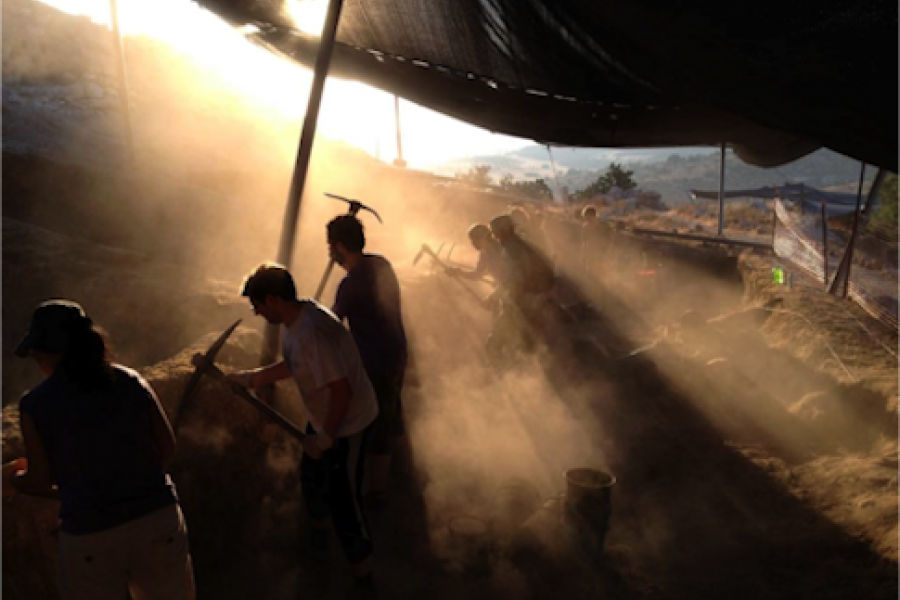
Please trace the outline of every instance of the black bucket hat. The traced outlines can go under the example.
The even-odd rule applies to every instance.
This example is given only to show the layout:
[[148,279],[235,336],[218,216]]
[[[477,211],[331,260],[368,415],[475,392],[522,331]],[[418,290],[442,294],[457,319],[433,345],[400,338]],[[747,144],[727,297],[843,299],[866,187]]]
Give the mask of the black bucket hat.
[[93,324],[80,305],[74,301],[58,299],[43,302],[34,311],[27,333],[18,345],[15,351],[16,356],[24,358],[29,356],[30,352],[34,350],[57,354],[63,354],[68,349],[69,335],[76,328],[90,328]]

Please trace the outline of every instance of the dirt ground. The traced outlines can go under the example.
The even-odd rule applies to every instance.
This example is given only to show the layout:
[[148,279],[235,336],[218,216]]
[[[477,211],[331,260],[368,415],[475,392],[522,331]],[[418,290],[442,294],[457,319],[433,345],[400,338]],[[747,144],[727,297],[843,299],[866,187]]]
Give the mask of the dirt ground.
[[[897,477],[896,402],[891,404],[888,361],[876,359],[882,345],[827,338],[857,380],[841,380],[829,363],[818,363],[801,341],[812,333],[775,320],[788,315],[751,307],[763,304],[789,306],[831,333],[823,306],[833,304],[833,320],[846,308],[828,299],[811,315],[793,295],[801,292],[692,278],[664,311],[644,310],[626,275],[578,283],[601,311],[569,328],[566,339],[600,344],[573,343],[500,372],[484,364],[481,347],[491,319],[454,282],[421,266],[399,265],[414,362],[404,397],[409,435],[407,451],[401,452],[388,503],[370,509],[380,598],[786,598],[896,598],[897,589]],[[306,523],[293,466],[300,457],[296,445],[279,432],[256,427],[252,411],[210,382],[180,432],[180,458],[172,469],[189,522],[200,598],[345,598],[351,593],[347,568],[334,538],[326,556],[313,554],[305,544]],[[54,505],[18,498],[4,509],[4,556],[4,589],[15,598],[53,598],[48,582]],[[563,470],[583,465],[615,474],[609,535],[599,556],[579,544],[581,532],[562,518]],[[209,344],[213,333],[171,359],[144,370],[172,416],[179,413],[178,400],[190,371],[189,355]],[[219,358],[225,369],[251,365],[260,338],[249,321]],[[464,514],[507,534],[464,539],[450,527]],[[16,447],[15,406],[8,406],[4,418],[4,459]],[[697,296],[718,299],[703,311],[676,318],[682,309],[698,305]]]

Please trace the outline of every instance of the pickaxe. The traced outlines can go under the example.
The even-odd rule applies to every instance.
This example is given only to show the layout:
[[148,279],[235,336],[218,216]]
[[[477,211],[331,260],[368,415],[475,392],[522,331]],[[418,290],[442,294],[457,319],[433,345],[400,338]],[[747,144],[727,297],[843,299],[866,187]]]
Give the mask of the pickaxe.
[[[357,200],[352,199],[328,193],[323,194],[328,197],[343,201],[348,203],[348,215],[353,216],[357,215],[361,209],[371,212],[376,217],[379,222],[383,224],[381,217],[375,210]],[[314,298],[319,301],[332,271],[335,263],[334,259],[330,259],[316,292]]]
[[[430,256],[435,263],[446,270],[446,265],[438,256],[427,244],[423,244],[420,250],[414,258],[412,263],[414,266],[421,260],[422,256],[426,254]],[[473,290],[461,280],[457,278],[454,278],[467,292],[473,296],[483,305],[485,301]]]
[[215,379],[227,383],[235,394],[251,404],[272,421],[283,428],[288,434],[302,442],[305,436],[301,429],[280,413],[254,395],[244,386],[226,380],[225,375],[214,363],[214,359],[232,333],[242,320],[238,318],[210,347],[206,353],[198,353],[194,355],[191,362],[196,368],[183,394],[176,420],[176,431],[182,419],[187,402],[195,390],[201,378],[205,375],[211,376]]

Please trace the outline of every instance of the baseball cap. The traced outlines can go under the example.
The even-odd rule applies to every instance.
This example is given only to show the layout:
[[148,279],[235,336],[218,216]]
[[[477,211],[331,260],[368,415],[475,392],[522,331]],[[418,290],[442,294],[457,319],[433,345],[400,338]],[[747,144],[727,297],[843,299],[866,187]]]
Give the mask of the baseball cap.
[[15,352],[16,356],[24,358],[29,356],[30,351],[37,350],[57,354],[62,354],[67,350],[70,332],[75,328],[79,327],[90,328],[92,323],[80,305],[73,301],[61,299],[55,299],[43,302],[35,309],[27,332],[16,348]]

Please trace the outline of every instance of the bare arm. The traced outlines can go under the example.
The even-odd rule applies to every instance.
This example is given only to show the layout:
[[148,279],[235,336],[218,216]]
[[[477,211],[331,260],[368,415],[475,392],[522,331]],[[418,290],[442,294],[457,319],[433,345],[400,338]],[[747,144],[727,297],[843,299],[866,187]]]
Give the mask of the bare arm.
[[293,377],[284,360],[262,368],[249,371],[249,387],[256,388],[260,388],[291,377]]
[[54,480],[50,468],[49,460],[39,433],[33,420],[28,414],[22,414],[20,418],[21,429],[25,446],[25,451],[27,462],[27,470],[19,476],[14,475],[11,481],[14,488],[24,494],[40,496],[55,496]]

